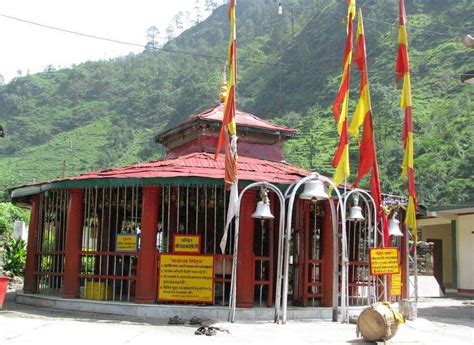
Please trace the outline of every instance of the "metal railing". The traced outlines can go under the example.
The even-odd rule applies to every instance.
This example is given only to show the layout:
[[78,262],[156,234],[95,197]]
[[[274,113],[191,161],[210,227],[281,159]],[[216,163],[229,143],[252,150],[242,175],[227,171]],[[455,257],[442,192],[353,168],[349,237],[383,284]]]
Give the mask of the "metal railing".
[[41,193],[40,197],[39,216],[39,226],[37,242],[38,251],[36,253],[38,266],[35,273],[38,293],[48,295],[61,295],[63,285],[66,232],[68,196],[68,191],[58,189]]
[[161,198],[158,212],[159,218],[157,241],[157,248],[160,254],[172,254],[172,245],[173,235],[179,234],[190,235],[201,235],[201,254],[214,255],[214,305],[228,305],[228,292],[230,288],[232,259],[233,235],[227,243],[226,252],[230,255],[221,255],[219,245],[222,237],[226,222],[228,193],[223,186],[199,186],[180,185],[176,186],[163,186],[161,192]]
[[137,258],[136,249],[125,252],[118,251],[116,243],[118,234],[126,234],[137,237],[137,248],[139,243],[141,212],[141,187],[116,187],[114,188],[86,188],[84,198],[84,214],[83,223],[80,277],[81,281],[81,297],[87,299],[125,301],[129,302],[133,300],[135,289]]

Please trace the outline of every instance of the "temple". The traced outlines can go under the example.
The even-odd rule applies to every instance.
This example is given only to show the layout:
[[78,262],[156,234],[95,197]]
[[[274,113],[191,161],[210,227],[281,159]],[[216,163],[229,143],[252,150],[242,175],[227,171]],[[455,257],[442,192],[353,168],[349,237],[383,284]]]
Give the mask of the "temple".
[[[165,304],[229,306],[234,238],[230,235],[223,254],[219,246],[225,228],[229,194],[224,187],[224,155],[220,152],[215,160],[215,148],[222,117],[223,105],[219,104],[157,135],[154,140],[167,148],[166,157],[161,160],[117,168],[87,172],[82,175],[22,186],[12,191],[13,201],[31,206],[24,293],[29,296],[47,295],[59,298],[126,302],[140,304]],[[340,233],[335,236],[329,201],[296,199],[291,227],[291,252],[289,264],[287,297],[290,305],[314,308],[335,308],[341,301],[341,250]],[[272,307],[275,303],[280,235],[278,228],[280,209],[275,193],[268,191],[271,212],[275,218],[265,220],[252,217],[260,197],[257,189],[249,189],[241,198],[236,290],[237,308]],[[308,176],[309,172],[285,162],[283,148],[285,141],[295,136],[296,130],[283,127],[241,111],[237,111],[239,190],[254,182],[265,181],[284,191],[294,182]],[[350,306],[364,305],[384,298],[384,282],[369,274],[369,248],[376,246],[380,238],[369,221],[348,222],[346,228],[348,249],[347,300]]]

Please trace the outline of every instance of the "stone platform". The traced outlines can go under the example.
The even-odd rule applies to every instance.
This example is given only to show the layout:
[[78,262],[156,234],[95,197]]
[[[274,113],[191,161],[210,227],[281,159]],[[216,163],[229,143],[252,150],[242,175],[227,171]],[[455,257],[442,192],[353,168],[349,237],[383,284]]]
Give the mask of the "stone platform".
[[[26,294],[21,291],[17,291],[15,298],[16,303],[59,310],[76,311],[104,314],[119,315],[130,317],[160,319],[167,319],[176,315],[184,319],[189,319],[194,316],[203,319],[209,319],[219,321],[226,321],[228,318],[229,310],[227,306],[203,306],[176,304],[139,304],[124,302],[102,301],[79,299],[66,299],[58,297],[32,294]],[[289,306],[287,310],[288,320],[332,320],[332,308],[314,307],[299,307]],[[252,308],[236,308],[236,322],[257,321],[273,321],[274,317],[274,308],[260,307]]]

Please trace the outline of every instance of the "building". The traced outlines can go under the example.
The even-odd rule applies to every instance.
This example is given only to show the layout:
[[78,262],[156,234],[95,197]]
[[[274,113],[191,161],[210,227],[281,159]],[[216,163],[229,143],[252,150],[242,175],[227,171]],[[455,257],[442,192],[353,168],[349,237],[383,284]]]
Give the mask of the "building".
[[[228,307],[232,260],[232,235],[223,254],[219,248],[226,221],[228,193],[224,188],[224,156],[221,152],[215,161],[215,148],[224,106],[220,104],[156,136],[155,140],[167,147],[166,157],[162,160],[123,167],[88,172],[78,176],[17,187],[12,193],[13,201],[31,206],[24,291],[28,296],[45,295],[68,299],[87,299],[145,304],[202,304]],[[335,239],[329,201],[297,200],[292,224],[288,303],[299,306],[336,308],[341,301],[340,255],[341,251],[340,232]],[[276,219],[263,221],[251,217],[260,198],[256,190],[250,190],[242,196],[237,271],[237,308],[272,307],[275,302],[276,272],[279,237],[277,220],[280,210],[274,193],[269,193],[271,210]],[[295,130],[280,126],[238,110],[236,116],[239,139],[239,189],[256,181],[265,181],[274,184],[284,191],[291,184],[310,173],[284,162],[283,143],[297,134]],[[369,274],[369,247],[377,246],[378,236],[370,222],[362,221],[356,223],[347,221],[348,254],[348,305],[365,305],[383,298],[383,281]]]
[[473,265],[474,259],[474,202],[455,205],[447,205],[430,208],[425,217],[419,220],[419,227],[421,228],[422,240],[433,243],[433,261],[434,275],[438,282],[445,292],[457,292],[461,294],[474,294],[474,269]]

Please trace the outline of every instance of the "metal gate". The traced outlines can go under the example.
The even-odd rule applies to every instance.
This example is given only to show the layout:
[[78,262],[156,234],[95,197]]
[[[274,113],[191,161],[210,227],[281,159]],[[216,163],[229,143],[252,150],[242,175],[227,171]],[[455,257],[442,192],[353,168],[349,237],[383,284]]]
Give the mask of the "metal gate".
[[354,198],[361,198],[361,212],[365,219],[357,221],[346,220],[346,229],[348,264],[348,270],[347,275],[348,283],[348,293],[347,297],[349,306],[362,306],[386,299],[386,290],[385,292],[386,281],[379,276],[374,276],[370,274],[369,258],[369,249],[379,247],[383,242],[383,234],[381,228],[380,220],[376,223],[374,204],[370,196],[367,192],[360,190],[354,190],[345,195],[347,199],[352,193]]
[[223,186],[199,186],[162,186],[161,201],[159,211],[159,220],[157,240],[157,247],[160,253],[172,253],[172,245],[173,234],[181,234],[200,235],[202,243],[202,254],[214,255],[214,305],[227,305],[231,279],[233,234],[229,234],[225,256],[220,253],[219,243],[222,237],[226,221],[228,193]]
[[66,233],[68,194],[67,190],[56,189],[47,191],[40,194],[39,226],[37,244],[37,269],[35,273],[37,287],[36,291],[40,294],[53,295],[61,295],[63,284]]
[[295,302],[304,306],[321,306],[323,296],[322,285],[322,272],[323,268],[322,251],[322,239],[323,233],[322,229],[324,213],[322,203],[300,201],[298,209],[299,215],[298,219],[299,223],[296,228],[297,232],[294,239],[296,252],[295,259],[296,270],[294,278],[298,277],[295,282]]
[[367,305],[375,302],[380,292],[377,289],[376,278],[370,274],[369,261],[369,248],[375,247],[373,227],[366,221],[355,222],[347,221],[348,256],[349,261],[348,274],[348,290],[349,306],[358,306]]
[[131,301],[135,294],[136,269],[137,265],[137,251],[123,252],[118,252],[116,247],[117,235],[126,234],[139,236],[140,232],[141,210],[141,187],[116,187],[114,188],[85,188],[84,203],[84,223],[82,235],[81,262],[80,276],[81,280],[81,297],[89,299],[123,301]]

